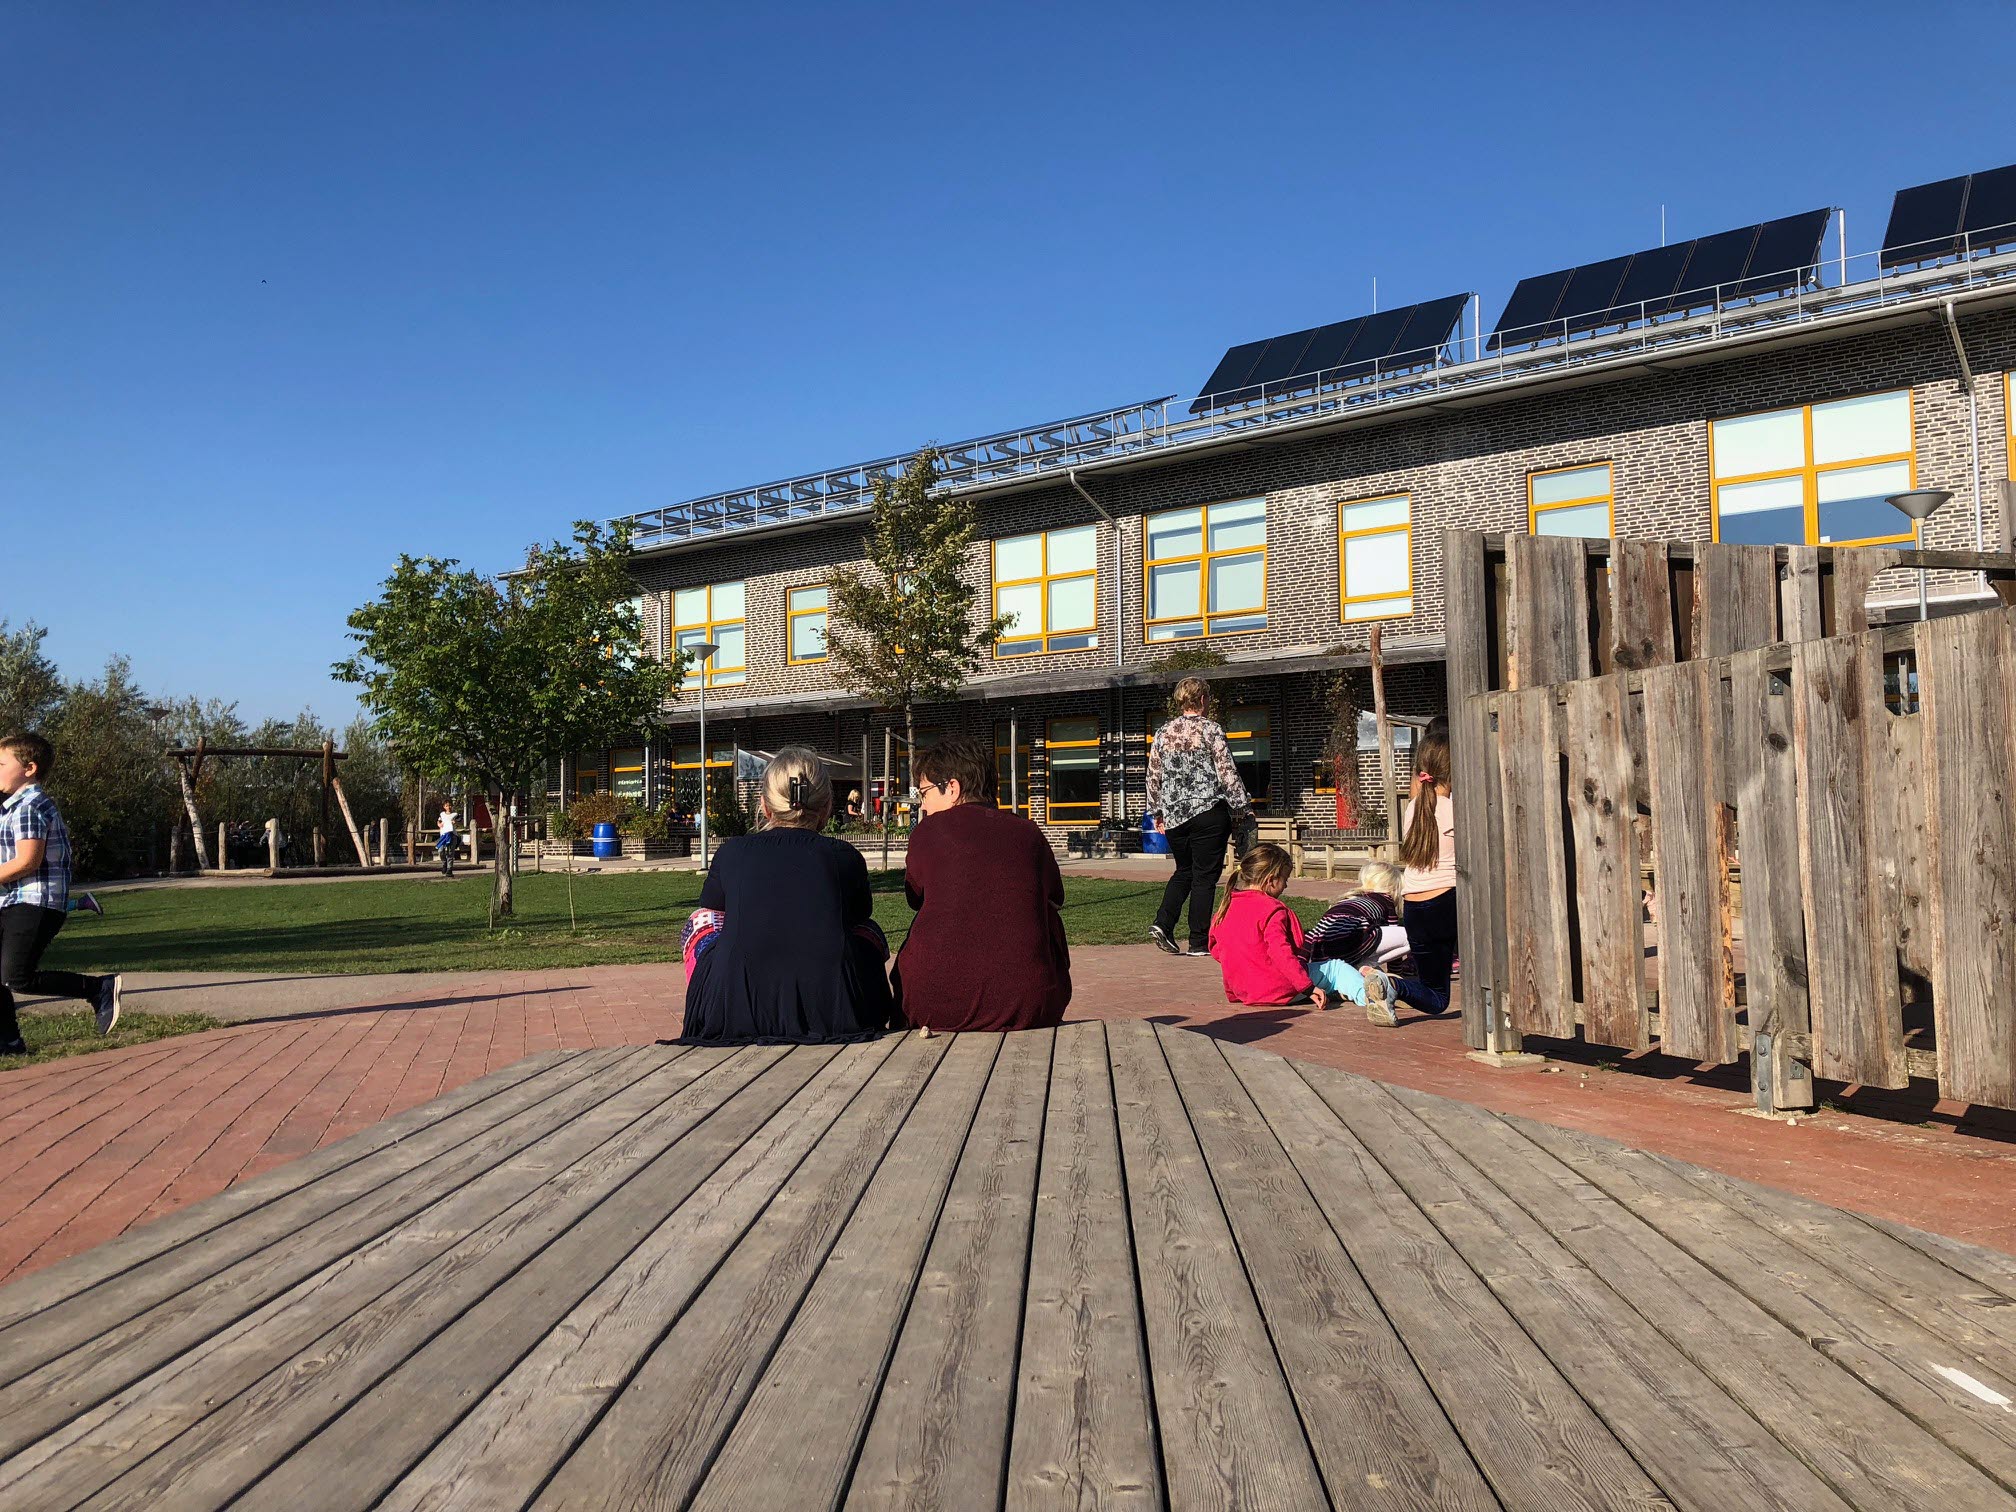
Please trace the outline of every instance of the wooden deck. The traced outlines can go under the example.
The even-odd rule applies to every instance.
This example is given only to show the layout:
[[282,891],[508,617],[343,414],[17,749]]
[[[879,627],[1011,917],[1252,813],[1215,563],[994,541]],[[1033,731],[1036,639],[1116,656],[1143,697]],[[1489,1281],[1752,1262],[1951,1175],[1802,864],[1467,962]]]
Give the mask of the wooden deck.
[[540,1056],[0,1291],[0,1507],[33,1508],[991,1507],[1388,1508],[2000,1509],[2016,1504],[2016,1262],[1608,1144],[1172,1029],[1087,1023],[1021,1036],[897,1037],[845,1048],[625,1049]]

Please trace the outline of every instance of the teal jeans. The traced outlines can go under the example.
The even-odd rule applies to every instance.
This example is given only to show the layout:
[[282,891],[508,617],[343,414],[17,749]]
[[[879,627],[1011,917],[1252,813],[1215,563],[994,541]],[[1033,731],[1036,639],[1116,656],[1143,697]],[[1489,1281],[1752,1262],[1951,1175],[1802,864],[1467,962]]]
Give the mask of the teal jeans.
[[1308,970],[1312,983],[1330,992],[1341,995],[1362,1006],[1366,1003],[1364,978],[1360,972],[1348,963],[1337,959],[1310,961]]

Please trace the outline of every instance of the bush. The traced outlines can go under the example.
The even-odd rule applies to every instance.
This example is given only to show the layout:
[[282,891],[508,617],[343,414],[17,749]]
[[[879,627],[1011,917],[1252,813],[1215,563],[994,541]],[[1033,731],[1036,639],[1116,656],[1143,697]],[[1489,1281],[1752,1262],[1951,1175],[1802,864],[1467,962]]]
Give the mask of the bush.
[[576,838],[580,832],[578,821],[571,811],[557,808],[548,811],[546,816],[547,836],[553,840],[567,841]]
[[578,833],[591,833],[595,825],[601,823],[614,823],[620,828],[636,811],[634,800],[608,792],[599,792],[577,798],[569,809]]
[[661,842],[669,838],[670,822],[668,814],[661,808],[633,813],[621,823],[620,832],[624,838],[648,842]]

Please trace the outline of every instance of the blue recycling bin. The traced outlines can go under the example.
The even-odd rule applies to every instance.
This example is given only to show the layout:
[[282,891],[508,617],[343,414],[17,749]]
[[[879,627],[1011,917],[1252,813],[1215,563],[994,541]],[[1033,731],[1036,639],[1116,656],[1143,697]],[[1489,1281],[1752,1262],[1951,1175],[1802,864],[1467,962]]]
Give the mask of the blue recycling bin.
[[1152,817],[1144,814],[1142,822],[1142,853],[1154,855],[1166,855],[1170,853],[1169,841],[1167,834],[1155,826]]
[[620,845],[614,822],[597,822],[592,830],[593,846],[593,854],[596,859],[609,859],[620,855]]

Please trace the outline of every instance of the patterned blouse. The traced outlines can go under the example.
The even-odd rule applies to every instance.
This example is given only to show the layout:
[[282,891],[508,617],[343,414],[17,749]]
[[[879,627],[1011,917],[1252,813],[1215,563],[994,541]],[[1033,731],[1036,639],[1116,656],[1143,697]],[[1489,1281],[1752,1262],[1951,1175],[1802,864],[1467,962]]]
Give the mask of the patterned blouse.
[[1200,714],[1182,713],[1169,720],[1158,731],[1151,746],[1147,784],[1147,811],[1158,816],[1165,830],[1173,829],[1205,812],[1222,799],[1236,816],[1250,811],[1250,801],[1234,763],[1222,727]]

